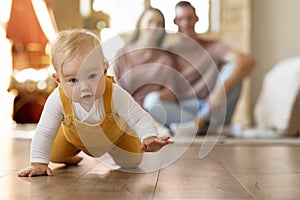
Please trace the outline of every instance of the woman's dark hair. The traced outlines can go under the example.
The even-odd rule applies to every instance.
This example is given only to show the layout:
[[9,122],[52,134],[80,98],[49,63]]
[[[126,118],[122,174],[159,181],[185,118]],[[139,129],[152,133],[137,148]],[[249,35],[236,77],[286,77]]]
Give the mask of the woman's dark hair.
[[[149,7],[144,10],[144,11],[140,16],[137,22],[136,27],[136,28],[130,41],[130,43],[134,43],[139,38],[140,34],[140,29],[141,21],[146,13],[149,11],[153,11],[158,13],[162,16],[163,20],[163,28],[165,28],[165,19],[163,14],[159,9],[151,7]],[[166,34],[166,31],[164,30],[162,35],[161,36],[157,41],[157,45],[160,46],[162,45],[164,38]]]

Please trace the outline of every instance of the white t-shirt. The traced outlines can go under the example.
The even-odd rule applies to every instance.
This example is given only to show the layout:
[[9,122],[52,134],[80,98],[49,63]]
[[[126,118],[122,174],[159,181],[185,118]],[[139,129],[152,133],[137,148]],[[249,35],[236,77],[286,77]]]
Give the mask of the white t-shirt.
[[[31,145],[31,149],[30,162],[47,163],[49,162],[52,145],[65,114],[61,102],[58,87],[49,96],[46,102]],[[124,119],[132,129],[136,131],[141,141],[150,136],[156,136],[158,131],[156,126],[150,115],[141,107],[134,100],[126,91],[116,84],[113,84],[112,100],[113,102],[113,112]],[[88,112],[78,103],[72,103],[75,117],[80,121],[92,124],[99,123],[105,115],[103,100],[101,97],[100,99],[96,100],[91,110]]]

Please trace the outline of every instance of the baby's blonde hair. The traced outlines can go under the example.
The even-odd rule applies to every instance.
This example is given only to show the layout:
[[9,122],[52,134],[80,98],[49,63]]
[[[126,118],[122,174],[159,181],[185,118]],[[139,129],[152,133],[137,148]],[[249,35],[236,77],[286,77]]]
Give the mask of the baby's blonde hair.
[[51,48],[51,60],[53,65],[56,72],[60,71],[64,62],[77,56],[86,48],[90,45],[91,45],[96,48],[101,50],[101,55],[104,58],[101,48],[100,44],[101,44],[100,40],[96,35],[89,31],[84,29],[75,29],[71,30],[65,30],[58,33],[56,40],[52,43]]

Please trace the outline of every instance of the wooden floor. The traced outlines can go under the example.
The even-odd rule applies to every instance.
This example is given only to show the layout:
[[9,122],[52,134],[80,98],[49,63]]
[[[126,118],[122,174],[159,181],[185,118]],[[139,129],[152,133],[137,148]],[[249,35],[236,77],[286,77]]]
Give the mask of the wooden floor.
[[[255,141],[248,141],[229,139],[221,139],[208,156],[203,159],[198,158],[199,149],[203,140],[199,137],[177,161],[162,169],[146,173],[129,173],[116,170],[110,170],[104,166],[96,159],[85,156],[80,166],[68,167],[51,164],[51,168],[54,170],[55,176],[51,177],[44,176],[40,177],[21,178],[16,176],[16,172],[21,168],[26,167],[29,161],[29,151],[32,131],[16,131],[11,133],[1,130],[0,135],[0,143],[1,147],[0,156],[0,200],[41,200],[45,199],[62,200],[74,200],[81,199],[85,200],[104,199],[193,199],[278,199],[282,200],[293,199],[300,199],[300,140],[296,138],[291,140]],[[180,144],[172,146],[174,151],[180,148]]]

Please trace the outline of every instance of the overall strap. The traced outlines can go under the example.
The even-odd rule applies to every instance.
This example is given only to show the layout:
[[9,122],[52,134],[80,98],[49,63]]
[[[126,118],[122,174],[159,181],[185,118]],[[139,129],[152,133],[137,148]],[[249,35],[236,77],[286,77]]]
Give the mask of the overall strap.
[[113,84],[114,80],[112,76],[106,76],[106,86],[105,91],[103,95],[103,99],[105,114],[113,113],[112,112],[113,108],[112,96]]
[[64,111],[66,116],[73,116],[73,109],[71,100],[68,99],[63,90],[61,87],[58,87],[60,95],[60,97],[62,105]]

